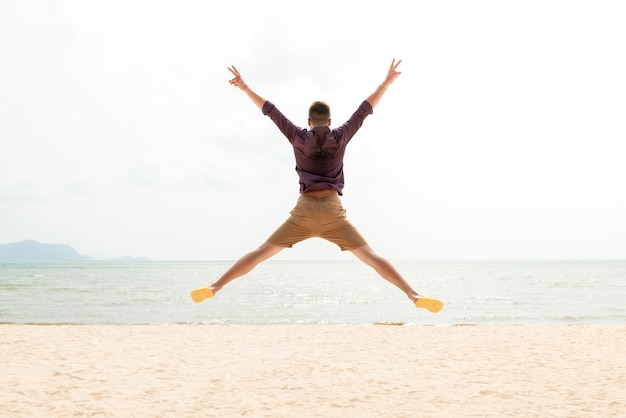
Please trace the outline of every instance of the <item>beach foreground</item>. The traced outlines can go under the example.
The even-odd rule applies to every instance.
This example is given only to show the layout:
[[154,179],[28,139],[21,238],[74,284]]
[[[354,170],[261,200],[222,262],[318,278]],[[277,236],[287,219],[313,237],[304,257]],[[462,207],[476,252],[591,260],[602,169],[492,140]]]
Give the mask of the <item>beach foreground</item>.
[[451,326],[447,327],[371,325],[355,326],[278,325],[264,326],[150,325],[140,326],[0,325],[0,415],[9,417],[126,416],[150,417],[165,416],[288,416],[499,417],[506,416],[607,417],[626,416],[626,326]]

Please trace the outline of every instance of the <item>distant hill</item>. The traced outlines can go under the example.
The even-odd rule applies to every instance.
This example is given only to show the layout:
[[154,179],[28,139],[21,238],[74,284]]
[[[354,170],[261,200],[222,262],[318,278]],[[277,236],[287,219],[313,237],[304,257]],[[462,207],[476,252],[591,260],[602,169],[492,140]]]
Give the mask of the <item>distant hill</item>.
[[64,244],[45,244],[30,240],[6,244],[0,244],[0,261],[83,261],[90,259],[80,254],[74,249],[68,245]]

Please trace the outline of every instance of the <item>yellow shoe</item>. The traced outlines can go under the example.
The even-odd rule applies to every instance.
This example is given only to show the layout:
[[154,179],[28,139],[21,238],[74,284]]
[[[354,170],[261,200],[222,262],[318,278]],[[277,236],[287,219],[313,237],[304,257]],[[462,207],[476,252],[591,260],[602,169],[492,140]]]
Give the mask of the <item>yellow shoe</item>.
[[443,305],[442,301],[435,299],[420,296],[418,300],[415,302],[415,306],[419,308],[424,308],[434,313],[438,312],[442,309]]
[[213,293],[212,289],[208,288],[201,288],[199,289],[193,290],[191,293],[191,298],[192,298],[194,302],[199,303],[208,298],[209,298],[213,297]]

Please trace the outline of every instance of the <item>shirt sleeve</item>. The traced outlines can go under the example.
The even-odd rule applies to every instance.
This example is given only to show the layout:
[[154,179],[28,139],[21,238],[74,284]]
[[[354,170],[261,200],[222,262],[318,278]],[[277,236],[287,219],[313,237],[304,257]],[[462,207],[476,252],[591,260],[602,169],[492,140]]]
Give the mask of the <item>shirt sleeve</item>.
[[270,117],[270,118],[275,124],[287,139],[292,143],[294,142],[298,135],[303,129],[294,124],[279,111],[270,101],[266,101],[263,106],[262,109],[263,114]]
[[353,114],[346,122],[335,130],[344,141],[348,142],[356,133],[362,125],[366,117],[373,113],[373,108],[370,103],[365,100],[361,104],[357,110]]

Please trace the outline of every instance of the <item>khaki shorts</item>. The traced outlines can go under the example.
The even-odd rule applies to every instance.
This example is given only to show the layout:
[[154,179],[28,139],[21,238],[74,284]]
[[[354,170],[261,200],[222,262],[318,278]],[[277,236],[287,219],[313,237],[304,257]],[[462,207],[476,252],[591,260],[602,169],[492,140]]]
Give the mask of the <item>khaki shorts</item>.
[[338,195],[333,195],[329,197],[313,197],[301,194],[295,207],[290,213],[292,215],[266,240],[272,245],[291,248],[294,244],[313,237],[323,238],[339,246],[342,251],[356,249],[366,245],[366,241],[358,231],[347,219],[346,212]]

